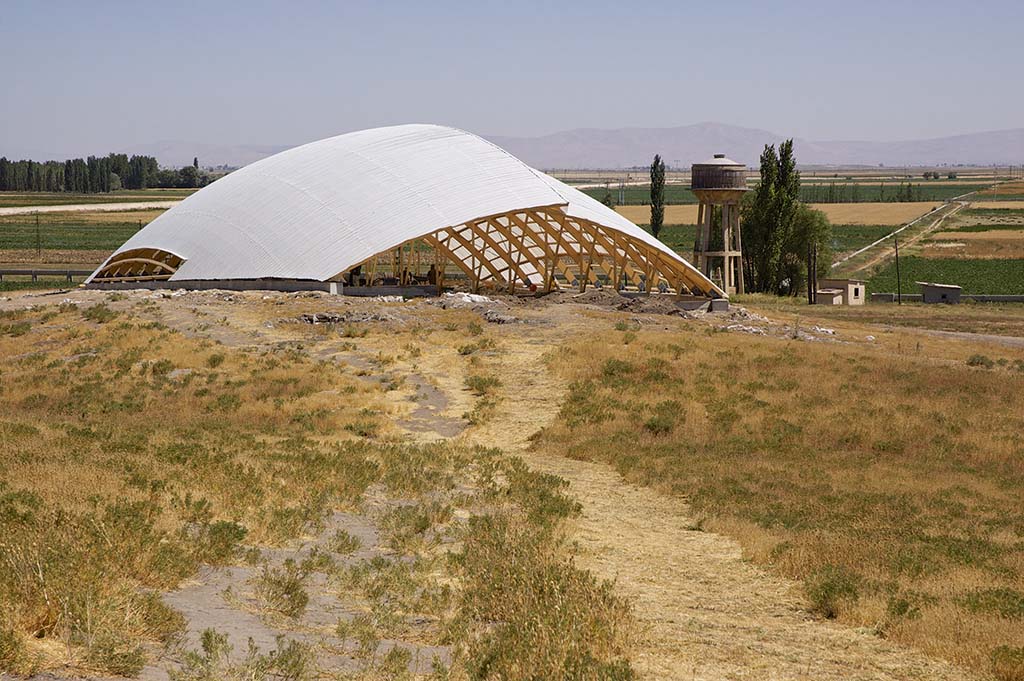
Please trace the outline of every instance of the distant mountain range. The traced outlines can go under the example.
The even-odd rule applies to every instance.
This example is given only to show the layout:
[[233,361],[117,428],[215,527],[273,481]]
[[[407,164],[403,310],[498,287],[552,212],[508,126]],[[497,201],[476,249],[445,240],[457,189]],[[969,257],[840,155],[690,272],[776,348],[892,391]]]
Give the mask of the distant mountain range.
[[[538,137],[484,136],[532,166],[543,169],[617,169],[648,165],[656,152],[672,167],[685,167],[720,153],[752,166],[756,165],[764,145],[782,141],[789,136],[767,131],[708,122],[672,128],[576,129]],[[1024,164],[1024,128],[929,139],[891,142],[794,140],[798,162],[802,165],[847,166],[868,166],[1011,165]],[[290,145],[229,145],[180,141],[162,141],[121,151],[155,156],[162,165],[178,167],[188,164],[197,156],[203,167],[227,166],[239,167],[286,149]],[[9,158],[60,159],[72,154],[64,155],[0,148],[0,154]]]
[[[755,166],[765,144],[778,143],[789,136],[767,131],[712,123],[699,124],[672,128],[629,128],[613,130],[579,129],[538,137],[514,137],[488,136],[492,141],[533,166],[546,169],[610,169],[649,165],[655,153],[659,153],[668,165],[685,167],[710,157],[715,153],[723,153],[735,160]],[[1024,163],[1024,128],[1011,130],[978,133],[931,139],[893,142],[843,141],[812,141],[794,138],[797,159],[801,165],[928,166],[943,165],[1007,165]]]

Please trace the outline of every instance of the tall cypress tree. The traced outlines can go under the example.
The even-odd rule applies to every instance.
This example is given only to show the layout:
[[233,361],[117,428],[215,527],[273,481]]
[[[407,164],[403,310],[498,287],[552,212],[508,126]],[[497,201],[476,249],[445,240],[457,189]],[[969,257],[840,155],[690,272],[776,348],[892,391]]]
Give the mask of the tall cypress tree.
[[664,192],[665,166],[660,156],[656,154],[650,168],[650,182],[651,216],[650,223],[652,234],[657,238],[662,228],[664,220]]
[[751,292],[769,292],[781,295],[787,293],[795,295],[804,283],[813,280],[812,269],[820,262],[827,262],[831,228],[824,214],[808,209],[800,203],[800,175],[797,169],[792,140],[788,140],[779,145],[778,154],[773,145],[766,145],[760,159],[760,181],[752,195],[744,202],[743,231],[744,261],[747,290]]

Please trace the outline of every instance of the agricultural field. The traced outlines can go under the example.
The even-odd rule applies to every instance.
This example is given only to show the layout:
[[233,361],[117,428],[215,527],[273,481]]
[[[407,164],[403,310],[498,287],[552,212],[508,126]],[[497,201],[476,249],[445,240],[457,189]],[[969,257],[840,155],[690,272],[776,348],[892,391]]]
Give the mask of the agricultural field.
[[1019,201],[1024,200],[1024,181],[1014,181],[1003,183],[980,192],[977,197],[981,201]]
[[[973,204],[942,222],[941,226],[901,254],[901,276],[904,292],[918,293],[915,281],[930,281],[955,284],[963,287],[964,293],[1024,295],[1024,208],[992,207],[990,203]],[[874,273],[869,282],[869,289],[876,291],[896,291],[895,262],[888,262]]]
[[865,247],[892,232],[895,226],[890,225],[869,225],[847,224],[837,224],[833,226],[831,247],[834,257],[838,257]]
[[[848,204],[813,204],[812,207],[825,213],[832,223],[846,225],[902,225],[929,212],[942,204],[925,202],[923,203],[870,203]],[[697,224],[697,205],[671,205],[665,207],[665,224]],[[650,219],[650,206],[617,206],[616,211],[637,224],[648,224]]]
[[[804,182],[801,187],[801,200],[807,203],[837,204],[941,202],[990,188],[991,183],[972,183],[910,180],[904,194],[900,194],[900,184],[883,182],[874,183],[858,182],[838,183]],[[623,187],[621,194],[617,183],[612,183],[608,187],[615,205],[650,205],[650,185],[631,185]],[[665,182],[665,201],[667,205],[678,204],[694,204],[699,202],[687,183],[673,184]],[[583,192],[598,200],[602,200],[606,194],[605,186],[583,188]]]
[[[964,293],[1016,295],[1024,295],[1024,261],[1016,259],[971,259],[901,256],[900,264],[903,293],[919,293],[919,287],[913,282],[922,281],[954,284],[963,287]],[[873,291],[895,292],[897,289],[895,263],[890,263],[878,272],[872,275],[868,282],[868,290]]]
[[78,205],[82,204],[180,200],[194,193],[195,189],[147,189],[145,190],[126,190],[103,193],[78,194],[67,192],[52,193],[42,192],[0,192],[0,208],[31,206]]
[[[91,270],[104,261],[112,252],[137,231],[160,215],[164,210],[136,210],[111,212],[49,212],[36,215],[0,215],[0,269]],[[29,276],[5,275],[0,283],[0,291],[67,286],[67,282],[43,278],[33,283]]]

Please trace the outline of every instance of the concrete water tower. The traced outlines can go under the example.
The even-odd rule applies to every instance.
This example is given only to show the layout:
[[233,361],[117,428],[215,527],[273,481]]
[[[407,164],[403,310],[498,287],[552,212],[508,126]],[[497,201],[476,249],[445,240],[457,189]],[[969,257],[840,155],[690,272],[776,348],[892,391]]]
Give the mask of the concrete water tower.
[[724,154],[715,154],[712,159],[692,165],[691,188],[699,201],[697,233],[694,251],[694,265],[707,276],[718,283],[728,294],[745,292],[742,259],[742,246],[740,226],[740,207],[743,195],[747,191],[746,180],[747,171],[746,166],[726,158]]

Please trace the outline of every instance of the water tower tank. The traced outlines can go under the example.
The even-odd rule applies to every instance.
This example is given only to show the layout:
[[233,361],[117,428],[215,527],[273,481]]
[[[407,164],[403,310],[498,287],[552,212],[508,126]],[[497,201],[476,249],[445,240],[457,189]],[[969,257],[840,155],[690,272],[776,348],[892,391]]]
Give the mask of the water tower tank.
[[747,170],[745,165],[726,158],[724,154],[715,154],[713,158],[697,164],[693,164],[691,170],[691,187],[695,190],[739,190],[744,191],[748,188],[746,184]]

